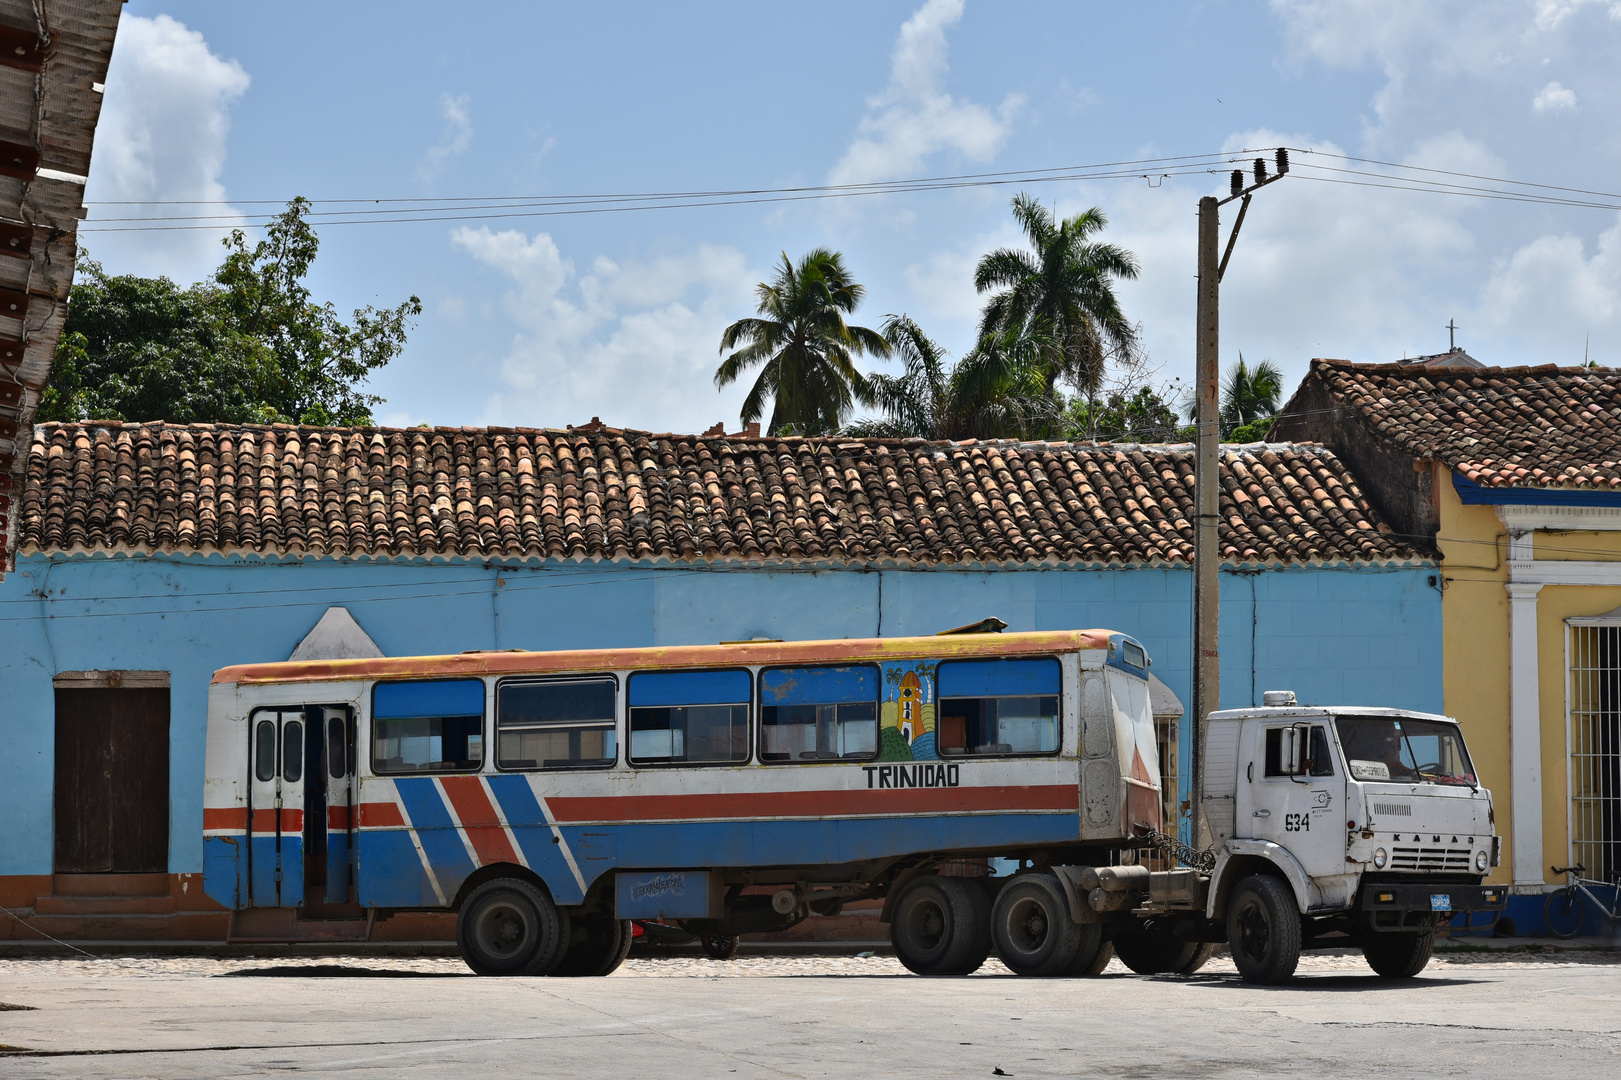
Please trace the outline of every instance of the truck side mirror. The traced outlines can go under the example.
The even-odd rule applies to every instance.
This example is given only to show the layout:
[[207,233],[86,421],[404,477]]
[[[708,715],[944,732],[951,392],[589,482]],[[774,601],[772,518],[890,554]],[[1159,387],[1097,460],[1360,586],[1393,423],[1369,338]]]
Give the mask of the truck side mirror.
[[1308,724],[1293,724],[1287,731],[1286,743],[1285,772],[1296,783],[1310,783],[1304,777],[1310,771],[1312,764],[1310,757],[1310,730]]

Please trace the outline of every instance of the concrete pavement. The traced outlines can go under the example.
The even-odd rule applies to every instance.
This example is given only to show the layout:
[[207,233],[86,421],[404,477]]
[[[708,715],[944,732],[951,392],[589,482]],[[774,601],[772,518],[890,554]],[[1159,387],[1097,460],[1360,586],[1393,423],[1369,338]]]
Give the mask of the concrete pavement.
[[607,979],[478,979],[454,960],[365,958],[311,960],[172,958],[117,961],[0,960],[0,1075],[7,1077],[257,1077],[295,1072],[318,1077],[800,1077],[1019,1076],[1339,1075],[1426,1076],[1483,1073],[1531,1077],[1612,1074],[1621,1066],[1621,969],[1612,956],[1467,954],[1438,961],[1418,980],[1388,983],[1371,975],[1357,957],[1309,956],[1293,985],[1259,989],[1239,983],[1221,961],[1192,979],[1149,979],[1126,974],[1116,966],[1099,978],[1043,981],[1014,978],[994,963],[967,979],[918,979],[887,957],[762,957],[726,962],[689,959],[636,960]]

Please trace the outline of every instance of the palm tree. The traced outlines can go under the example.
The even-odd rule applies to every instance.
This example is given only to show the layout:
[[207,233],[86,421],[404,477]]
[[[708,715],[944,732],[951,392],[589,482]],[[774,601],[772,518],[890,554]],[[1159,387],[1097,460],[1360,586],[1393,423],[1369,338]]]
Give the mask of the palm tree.
[[995,289],[982,314],[981,335],[1018,330],[1033,331],[1038,324],[1045,324],[1045,334],[1062,345],[1043,376],[1050,392],[1063,377],[1091,396],[1097,395],[1109,351],[1126,352],[1137,347],[1137,331],[1124,317],[1113,289],[1114,281],[1136,279],[1140,267],[1134,255],[1125,249],[1091,239],[1108,225],[1104,211],[1095,207],[1057,222],[1053,212],[1025,192],[1012,199],[1013,214],[1034,251],[1003,248],[983,256],[975,271],[975,286],[981,294]]
[[742,405],[741,420],[746,423],[760,419],[768,396],[773,401],[767,430],[772,433],[822,434],[835,431],[856,402],[871,406],[873,399],[867,378],[853,365],[853,357],[863,353],[888,357],[891,345],[877,332],[844,321],[862,300],[865,289],[851,279],[839,254],[820,247],[806,254],[795,266],[784,252],[773,281],[756,286],[758,318],[739,319],[724,330],[719,349],[724,357],[713,378],[717,389],[730,384],[753,366],[762,368]]
[[946,352],[909,317],[903,314],[886,316],[881,330],[893,353],[900,357],[905,369],[902,375],[875,374],[867,378],[873,404],[887,413],[886,417],[861,419],[846,429],[850,434],[864,437],[941,439],[948,437],[951,388],[951,374],[945,368]]
[[1250,369],[1241,354],[1237,363],[1228,370],[1221,389],[1222,397],[1219,416],[1219,427],[1224,437],[1243,426],[1274,417],[1280,406],[1282,372],[1273,362],[1265,359]]

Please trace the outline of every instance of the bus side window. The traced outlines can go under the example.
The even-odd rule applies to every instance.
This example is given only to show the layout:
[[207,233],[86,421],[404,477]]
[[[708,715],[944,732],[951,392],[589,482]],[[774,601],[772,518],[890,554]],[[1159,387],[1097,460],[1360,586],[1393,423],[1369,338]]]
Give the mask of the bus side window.
[[749,710],[752,678],[747,670],[640,672],[630,675],[627,692],[630,734],[629,759],[634,764],[706,763],[711,764],[742,762],[749,759]]
[[533,681],[507,680],[498,685],[496,715],[497,766],[502,769],[540,769],[612,766],[617,760],[616,723],[617,682],[612,676],[600,678],[580,678]]
[[938,712],[936,749],[943,756],[1054,754],[1059,750],[1059,708],[1061,669],[1056,658],[942,662],[938,669]]
[[466,772],[479,770],[483,762],[484,682],[479,679],[450,679],[379,683],[372,690],[373,770],[380,775],[420,772]]
[[855,666],[763,669],[760,675],[761,715],[761,761],[771,762],[873,759],[878,753],[878,703],[880,678],[877,666],[859,665]]

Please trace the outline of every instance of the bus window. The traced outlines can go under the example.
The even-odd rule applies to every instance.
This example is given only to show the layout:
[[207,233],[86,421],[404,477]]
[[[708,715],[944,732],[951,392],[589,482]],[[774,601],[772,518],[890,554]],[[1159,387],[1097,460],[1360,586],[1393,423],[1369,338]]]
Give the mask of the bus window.
[[612,677],[539,681],[504,681],[498,686],[496,713],[497,766],[502,769],[539,769],[611,766],[617,759],[616,728],[616,682]]
[[483,763],[483,741],[484,683],[478,679],[459,679],[379,683],[373,690],[373,769],[380,775],[419,772],[476,771]]
[[847,666],[766,669],[761,672],[761,760],[769,762],[870,759],[877,756],[879,672],[876,666]]
[[941,662],[938,668],[938,709],[936,749],[943,756],[1055,754],[1058,750],[1059,724],[1060,666],[1056,659]]
[[748,724],[751,679],[747,670],[695,672],[644,672],[631,675],[627,691],[630,722],[629,760],[634,764],[696,763],[723,763],[747,761],[749,755]]

